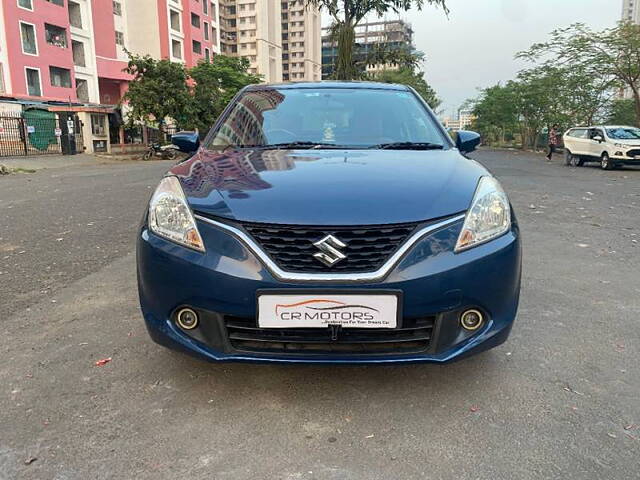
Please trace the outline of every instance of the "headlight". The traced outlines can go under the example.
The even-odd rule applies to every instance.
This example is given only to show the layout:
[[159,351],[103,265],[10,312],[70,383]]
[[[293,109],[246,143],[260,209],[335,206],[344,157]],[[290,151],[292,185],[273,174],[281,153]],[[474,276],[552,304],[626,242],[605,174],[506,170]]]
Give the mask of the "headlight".
[[455,251],[459,252],[473,247],[500,236],[509,230],[511,226],[511,215],[509,202],[507,196],[497,180],[493,177],[485,176],[480,179],[470,208],[466,215],[463,227],[456,244]]
[[619,143],[614,143],[615,148],[616,147],[625,149],[629,147],[628,145]]
[[149,207],[149,228],[153,233],[184,246],[204,252],[205,248],[194,218],[178,179],[172,176],[162,179],[151,199]]

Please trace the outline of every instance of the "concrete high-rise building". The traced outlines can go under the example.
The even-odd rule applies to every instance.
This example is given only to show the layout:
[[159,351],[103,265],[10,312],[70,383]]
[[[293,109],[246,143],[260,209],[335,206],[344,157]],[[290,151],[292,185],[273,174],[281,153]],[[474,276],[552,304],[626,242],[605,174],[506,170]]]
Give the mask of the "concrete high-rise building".
[[282,2],[282,45],[283,81],[321,81],[322,70],[321,59],[321,15],[317,9],[307,8],[302,0]]
[[[402,20],[394,20],[392,21],[379,21],[362,23],[355,28],[356,45],[354,51],[355,56],[365,56],[376,47],[395,49],[405,47],[413,50],[413,31],[410,24]],[[337,56],[337,42],[331,39],[330,32],[330,27],[324,27],[322,34],[322,78],[330,78],[333,73]],[[392,65],[373,65],[367,67],[367,71],[371,72],[387,68],[396,68]]]
[[623,0],[622,15],[622,21],[627,21],[635,23],[640,24],[640,0]]
[[277,0],[220,0],[220,20],[222,53],[226,55],[245,57],[251,62],[250,71],[264,76],[264,82],[273,83],[291,80],[319,80],[321,67],[320,36],[320,12],[314,8],[307,8],[302,0],[287,1]]
[[250,61],[250,72],[263,75],[266,82],[278,82],[282,80],[282,55],[280,5],[280,0],[220,0],[220,20],[222,53],[226,55],[244,57]]

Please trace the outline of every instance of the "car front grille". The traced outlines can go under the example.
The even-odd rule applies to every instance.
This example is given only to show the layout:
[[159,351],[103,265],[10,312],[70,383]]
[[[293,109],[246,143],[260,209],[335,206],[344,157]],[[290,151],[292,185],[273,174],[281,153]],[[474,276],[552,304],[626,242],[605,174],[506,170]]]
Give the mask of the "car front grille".
[[628,151],[627,150],[626,155],[629,157],[633,157],[640,156],[640,149],[633,149]]
[[224,321],[228,339],[231,345],[235,350],[255,353],[322,354],[332,353],[393,355],[426,352],[429,347],[435,324],[435,316],[416,319],[404,319],[402,328],[390,329],[339,329],[333,331],[329,328],[283,329],[264,329],[258,327],[255,319],[240,318],[226,315]]
[[[351,273],[372,272],[378,270],[417,228],[418,224],[402,224],[358,227],[290,226],[262,224],[243,224],[244,228],[260,245],[263,249],[279,267],[288,272],[334,272]],[[341,251],[347,257],[329,267],[314,257],[320,250],[313,244],[331,234],[346,245]]]

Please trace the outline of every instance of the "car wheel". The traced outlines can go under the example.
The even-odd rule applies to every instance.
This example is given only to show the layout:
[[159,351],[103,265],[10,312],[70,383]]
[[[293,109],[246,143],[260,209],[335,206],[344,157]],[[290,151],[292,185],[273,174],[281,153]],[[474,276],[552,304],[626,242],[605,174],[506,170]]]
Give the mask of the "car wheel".
[[584,159],[577,155],[572,155],[571,164],[571,166],[576,167],[581,167],[584,163]]
[[608,154],[609,153],[604,152],[601,157],[601,168],[604,170],[611,170],[613,167],[613,163],[610,158]]
[[566,150],[565,151],[565,165],[568,166],[572,165],[573,159],[573,155],[568,149]]

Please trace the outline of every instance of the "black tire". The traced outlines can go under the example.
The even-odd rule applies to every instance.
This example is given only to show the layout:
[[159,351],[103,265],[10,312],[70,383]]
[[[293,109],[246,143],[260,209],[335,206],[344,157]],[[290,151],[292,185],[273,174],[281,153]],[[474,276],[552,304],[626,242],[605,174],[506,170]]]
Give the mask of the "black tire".
[[571,166],[572,164],[573,158],[573,154],[567,149],[565,149],[565,157],[564,164],[567,166]]
[[166,158],[170,160],[174,160],[175,159],[177,155],[174,149],[168,149],[165,153]]
[[151,159],[153,154],[153,152],[149,150],[147,150],[144,154],[142,158],[145,161],[147,161]]
[[583,166],[584,162],[584,159],[581,157],[573,154],[572,163],[571,165],[574,167],[579,167]]
[[614,168],[614,164],[611,160],[607,152],[604,152],[601,157],[601,168],[604,170],[611,170]]

